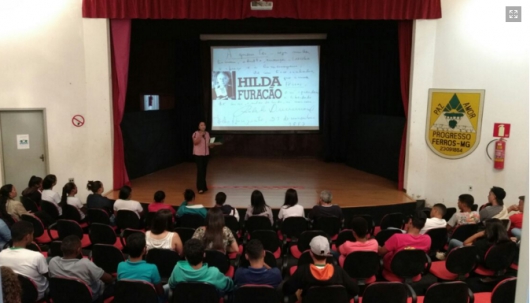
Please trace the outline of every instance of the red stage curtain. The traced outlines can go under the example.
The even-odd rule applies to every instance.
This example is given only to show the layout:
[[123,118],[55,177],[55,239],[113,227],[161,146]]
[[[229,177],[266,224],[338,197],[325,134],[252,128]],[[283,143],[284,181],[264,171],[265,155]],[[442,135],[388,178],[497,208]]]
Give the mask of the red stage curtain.
[[124,185],[129,184],[129,180],[124,159],[124,149],[122,133],[120,125],[123,117],[124,111],[127,88],[131,30],[131,19],[122,20],[114,19],[110,21],[112,45],[111,50],[112,54],[111,58],[112,62],[112,82],[113,104],[114,138],[113,170],[113,189],[119,189]]
[[406,141],[407,125],[409,101],[409,91],[410,77],[411,57],[412,35],[413,24],[412,21],[398,21],[398,28],[400,72],[400,82],[401,94],[403,105],[406,122],[403,131],[402,139],[399,162],[398,189],[403,191],[404,183],[404,171],[406,151]]
[[355,19],[388,20],[436,19],[441,18],[441,0],[315,0],[311,1],[305,0],[274,0],[273,11],[251,11],[250,6],[250,0],[83,0],[82,14],[86,18],[133,19],[229,19],[236,20],[254,17],[263,18],[323,19]]

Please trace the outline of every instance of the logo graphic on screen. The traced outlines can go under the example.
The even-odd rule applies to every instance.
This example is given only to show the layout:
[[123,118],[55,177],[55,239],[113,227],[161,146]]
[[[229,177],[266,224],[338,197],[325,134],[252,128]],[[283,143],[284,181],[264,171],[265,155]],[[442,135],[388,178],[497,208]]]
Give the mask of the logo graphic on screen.
[[159,110],[159,95],[144,95],[144,110],[146,111]]
[[235,85],[234,87],[235,72],[221,71],[214,71],[212,74],[212,100],[222,100],[235,99]]

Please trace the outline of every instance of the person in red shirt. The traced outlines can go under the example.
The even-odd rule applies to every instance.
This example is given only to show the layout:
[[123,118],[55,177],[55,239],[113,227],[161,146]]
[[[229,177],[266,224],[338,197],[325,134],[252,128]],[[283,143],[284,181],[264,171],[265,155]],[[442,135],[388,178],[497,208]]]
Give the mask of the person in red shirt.
[[164,203],[165,198],[165,194],[164,192],[159,190],[154,195],[154,202],[148,205],[148,212],[155,212],[155,213],[162,209],[167,209],[171,211],[174,217],[176,212],[174,208],[170,205]]
[[523,216],[524,204],[525,196],[520,196],[518,205],[513,205],[508,208],[508,212],[514,211],[518,212],[514,214],[509,217],[510,223],[510,228],[509,232],[520,241],[523,220]]

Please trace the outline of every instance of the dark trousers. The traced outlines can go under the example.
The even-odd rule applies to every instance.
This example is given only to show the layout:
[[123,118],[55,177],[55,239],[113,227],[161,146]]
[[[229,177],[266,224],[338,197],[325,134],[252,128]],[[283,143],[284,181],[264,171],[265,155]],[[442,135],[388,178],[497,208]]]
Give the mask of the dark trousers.
[[206,174],[209,157],[210,156],[195,156],[195,160],[197,168],[197,178],[196,183],[198,192],[199,191],[204,191],[208,190],[206,180]]

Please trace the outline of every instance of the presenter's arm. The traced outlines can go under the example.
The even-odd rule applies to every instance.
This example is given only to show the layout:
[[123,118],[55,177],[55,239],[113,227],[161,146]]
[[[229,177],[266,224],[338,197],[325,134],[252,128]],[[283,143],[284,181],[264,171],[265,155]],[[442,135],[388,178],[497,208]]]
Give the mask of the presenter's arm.
[[201,141],[203,138],[203,133],[202,135],[200,131],[199,131],[197,131],[193,133],[192,138],[194,145],[198,145]]

